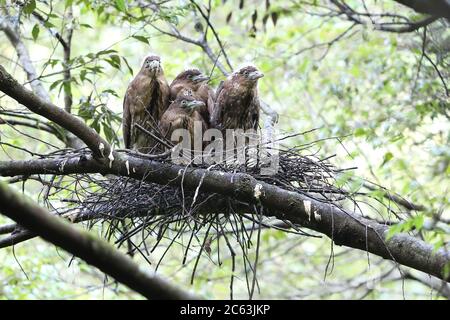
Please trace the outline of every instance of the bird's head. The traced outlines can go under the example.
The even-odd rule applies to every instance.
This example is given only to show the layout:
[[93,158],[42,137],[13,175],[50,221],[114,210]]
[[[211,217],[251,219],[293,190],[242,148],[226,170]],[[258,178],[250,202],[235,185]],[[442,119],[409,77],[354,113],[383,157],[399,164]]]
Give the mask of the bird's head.
[[248,66],[243,67],[233,73],[232,78],[237,80],[242,84],[243,84],[247,86],[252,86],[256,84],[259,78],[265,77],[264,76],[264,74],[258,70],[255,66],[248,65]]
[[205,107],[205,103],[201,100],[197,100],[192,94],[189,94],[189,92],[185,92],[185,94],[182,94],[178,95],[175,101],[176,104],[190,114],[196,110],[200,108]]
[[177,76],[174,81],[184,81],[190,83],[193,87],[198,86],[209,79],[209,77],[203,74],[200,70],[196,69],[189,69],[184,71]]
[[142,65],[142,70],[151,75],[158,75],[162,72],[161,61],[160,57],[156,55],[148,55],[144,60],[143,67]]

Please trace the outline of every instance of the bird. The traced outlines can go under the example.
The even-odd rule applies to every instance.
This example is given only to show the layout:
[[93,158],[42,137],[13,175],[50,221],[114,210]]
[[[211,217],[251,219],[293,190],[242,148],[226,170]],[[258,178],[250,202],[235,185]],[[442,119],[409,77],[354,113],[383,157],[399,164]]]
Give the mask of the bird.
[[125,93],[123,105],[123,117],[122,121],[124,142],[127,149],[132,149],[144,153],[152,152],[155,148],[157,141],[148,133],[157,133],[158,123],[162,115],[167,109],[169,105],[170,92],[170,88],[164,74],[161,64],[161,60],[159,56],[155,55],[149,55],[145,59],[139,72],[130,83]]
[[[168,109],[164,113],[161,118],[159,126],[161,133],[175,144],[181,143],[181,139],[172,139],[173,132],[177,129],[186,129],[190,136],[190,144],[192,151],[195,145],[194,141],[196,139],[200,139],[201,143],[197,144],[202,148],[203,142],[202,135],[207,129],[207,124],[201,114],[200,110],[205,107],[205,103],[194,96],[190,90],[183,89],[178,94],[175,100],[170,105]],[[197,128],[201,128],[202,132],[196,131],[195,123],[197,120]],[[201,134],[198,137],[197,134]]]
[[258,80],[264,76],[255,66],[247,65],[232,73],[222,84],[217,91],[215,104],[210,116],[210,120],[211,126],[222,131],[224,134],[226,129],[258,129],[260,110],[260,104],[258,96],[257,86]]
[[187,89],[192,91],[192,94],[195,98],[204,102],[206,105],[199,110],[208,127],[209,127],[209,123],[210,115],[214,107],[214,98],[215,94],[213,89],[207,84],[207,80],[209,80],[209,77],[203,74],[200,70],[196,69],[189,69],[182,72],[174,79],[170,85],[170,97],[171,101],[174,101],[179,93]]

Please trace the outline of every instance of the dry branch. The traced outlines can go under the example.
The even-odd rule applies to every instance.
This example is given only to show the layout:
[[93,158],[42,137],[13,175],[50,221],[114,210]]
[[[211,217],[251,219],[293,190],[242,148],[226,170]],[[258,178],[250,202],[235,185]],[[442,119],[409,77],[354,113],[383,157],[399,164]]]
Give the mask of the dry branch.
[[91,150],[97,158],[109,158],[111,151],[111,146],[91,128],[87,127],[83,121],[76,117],[68,113],[64,110],[38,96],[21,85],[0,65],[0,90],[21,104],[25,106],[30,110],[54,122],[75,135],[83,141]]
[[[187,168],[160,161],[145,159],[132,154],[126,154],[112,151],[106,141],[77,118],[32,93],[19,84],[0,65],[0,90],[35,112],[53,121],[81,138],[93,152],[92,156],[84,152],[74,153],[57,158],[53,157],[35,160],[0,162],[0,176],[11,176],[41,174],[66,175],[73,174],[111,174],[119,176],[128,176],[135,179],[163,185],[182,186],[186,191],[215,193],[250,204],[264,206],[266,214],[273,215],[281,220],[286,220],[324,234],[331,238],[335,244],[365,250],[379,256],[430,274],[448,281],[450,276],[444,276],[444,266],[450,262],[450,254],[443,249],[435,252],[433,247],[417,238],[404,234],[397,234],[389,240],[385,239],[388,226],[361,217],[327,201],[322,202],[308,194],[285,189],[257,179],[249,174],[241,173],[234,174],[191,167]],[[98,158],[102,158],[107,161],[99,161]]]
[[49,242],[58,246],[79,257],[88,263],[97,267],[102,271],[146,297],[150,299],[194,299],[194,296],[175,287],[166,281],[155,275],[152,275],[144,271],[128,257],[123,254],[102,240],[96,238],[85,231],[78,231],[68,224],[57,218],[51,215],[45,210],[13,192],[5,184],[0,184],[0,212],[1,212],[21,225],[34,232]]
[[427,0],[393,0],[395,1],[416,11],[416,12],[428,14],[439,17],[444,17],[450,20],[450,2],[447,0],[435,0],[431,1]]
[[[231,197],[237,200],[253,204],[260,204],[276,217],[325,234],[337,244],[368,251],[368,252],[427,273],[449,282],[449,276],[444,276],[444,266],[450,262],[450,254],[443,248],[437,251],[430,245],[417,238],[404,234],[397,234],[389,240],[385,239],[388,230],[388,226],[363,218],[327,202],[321,202],[305,194],[289,191],[265,182],[259,181],[250,175],[243,173],[227,173],[194,168],[187,168],[171,164],[139,158],[129,155],[121,155],[109,166],[96,161],[92,156],[81,155],[68,158],[4,162],[0,162],[0,176],[9,176],[39,174],[48,174],[65,175],[79,173],[89,173],[112,174],[120,176],[129,176],[136,179],[161,184],[179,186],[182,181],[184,190],[196,191],[201,181],[200,192],[205,191]],[[256,188],[261,192],[259,196],[255,197]]]

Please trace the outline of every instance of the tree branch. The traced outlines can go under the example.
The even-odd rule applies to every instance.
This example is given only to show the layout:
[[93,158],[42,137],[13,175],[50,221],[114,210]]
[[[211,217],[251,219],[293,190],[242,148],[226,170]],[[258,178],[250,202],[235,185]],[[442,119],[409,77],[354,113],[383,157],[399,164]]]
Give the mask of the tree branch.
[[26,121],[8,119],[4,119],[0,117],[0,125],[4,125],[21,126],[27,127],[39,130],[45,131],[54,135],[61,139],[61,138],[58,132],[52,127],[44,123],[39,122],[33,123]]
[[47,101],[51,101],[48,92],[44,88],[42,84],[39,80],[35,69],[32,63],[27,49],[14,28],[7,20],[8,17],[0,16],[0,30],[4,31],[7,37],[15,49],[20,62],[27,76],[27,78],[34,92],[41,98]]
[[71,76],[70,66],[71,52],[72,38],[73,34],[72,19],[73,19],[72,6],[69,6],[68,11],[66,18],[69,20],[68,24],[67,33],[65,41],[65,46],[63,46],[64,54],[63,66],[64,72],[64,80],[66,84],[67,88],[64,92],[65,92],[64,101],[65,106],[65,110],[69,113],[71,112],[73,101],[72,93]]
[[450,20],[450,1],[446,0],[432,0],[434,1],[426,0],[393,0],[395,1],[416,11],[416,12],[428,14],[433,15],[439,17],[444,17]]
[[450,285],[443,281],[434,277],[429,276],[421,274],[414,274],[408,271],[403,275],[403,279],[414,280],[421,283],[426,286],[431,288],[436,291],[445,298],[450,299]]
[[80,119],[68,113],[50,102],[47,101],[36,95],[21,85],[0,65],[0,90],[12,98],[32,111],[54,122],[75,135],[77,137],[81,139],[99,159],[106,158],[111,156],[111,146],[91,128],[90,128]]
[[[363,14],[354,10],[348,5],[344,1],[334,0],[330,0],[338,9],[340,13],[345,15],[351,21],[357,24],[364,25],[366,26],[370,24],[375,30],[397,33],[407,33],[415,31],[432,23],[440,18],[440,16],[433,15],[425,18],[419,21],[415,22],[408,21],[399,23],[391,22],[393,23],[377,23],[372,16],[376,16],[369,13]],[[371,19],[369,21],[365,21],[363,17],[367,16]]]
[[[70,70],[71,48],[71,43],[73,34],[73,30],[72,23],[73,15],[72,6],[70,5],[67,10],[68,11],[65,17],[68,21],[65,21],[65,25],[67,26],[67,34],[65,38],[60,33],[56,31],[51,28],[47,28],[50,33],[56,38],[61,45],[63,49],[63,74],[65,87],[64,92],[64,107],[67,112],[71,114],[71,110],[73,101],[71,86],[71,74]],[[36,11],[33,11],[33,15],[44,27],[45,25],[46,19]]]
[[151,275],[143,270],[129,258],[104,241],[96,238],[86,231],[78,231],[68,224],[50,214],[42,208],[33,204],[29,201],[13,192],[4,184],[0,183],[0,211],[7,216],[28,229],[36,233],[44,239],[51,243],[56,245],[79,257],[139,293],[148,298],[155,299],[194,299],[194,296],[175,287],[166,281],[155,275]]
[[[212,62],[221,72],[225,76],[229,76],[230,72],[226,68],[219,60],[220,54],[216,57],[208,42],[206,36],[206,31],[201,40],[196,40],[183,35],[180,32],[174,25],[168,22],[168,24],[172,32],[165,31],[152,24],[153,28],[166,35],[173,37],[177,39],[200,47]],[[233,68],[219,36],[210,21],[209,16],[205,14],[199,5],[195,1],[191,1],[200,13],[213,33],[227,64],[232,71]],[[278,121],[278,113],[268,104],[261,99],[260,100],[261,109],[269,118],[265,126],[268,130],[272,131],[271,129]],[[158,5],[152,2],[149,6],[155,13],[159,13],[159,9]],[[143,5],[142,0],[137,2]]]
[[378,185],[371,184],[364,181],[363,185],[367,190],[373,191],[382,190],[385,198],[398,204],[402,206],[406,209],[408,210],[421,211],[425,211],[426,207],[420,204],[416,204],[412,202],[405,199],[398,195],[390,193],[388,190]]
[[[53,174],[62,175],[78,173],[93,173],[121,175],[160,184],[179,185],[183,180],[183,189],[195,191],[201,183],[200,191],[220,194],[248,203],[263,205],[274,216],[281,220],[288,220],[294,223],[327,235],[336,244],[364,250],[403,265],[428,273],[449,282],[449,276],[444,275],[444,266],[450,262],[450,254],[443,248],[435,252],[434,247],[414,237],[404,234],[397,234],[389,240],[385,239],[388,230],[388,226],[363,218],[341,208],[320,202],[305,195],[289,191],[258,180],[249,175],[242,173],[231,174],[203,169],[185,168],[180,166],[139,158],[129,155],[121,155],[109,166],[101,163],[90,157],[83,156],[60,159],[51,159],[5,162],[0,162],[0,176],[7,176],[41,174]],[[255,188],[261,190],[261,195],[255,198]]]
[[5,234],[12,233],[15,229],[17,226],[17,224],[6,224],[8,225],[4,225],[0,226],[0,234]]
[[[4,31],[6,35],[15,49],[22,67],[24,69],[33,91],[44,100],[50,102],[50,97],[48,93],[44,88],[31,61],[28,51],[26,47],[20,38],[18,30],[16,30],[12,24],[8,22],[7,17],[0,16],[0,30]],[[64,138],[67,146],[77,149],[82,148],[85,146],[81,140],[71,133],[67,132]],[[68,55],[70,58],[70,42],[69,47],[60,34],[56,32],[55,36],[62,45],[64,49],[65,57],[66,58],[67,50],[68,48]],[[42,22],[46,20],[37,13],[33,11],[33,15]],[[70,80],[70,70],[66,65],[64,68],[64,74],[66,77],[68,71]],[[65,100],[66,108],[69,102],[71,106],[71,100]],[[70,36],[69,41],[71,40],[72,34],[71,30],[69,34]]]

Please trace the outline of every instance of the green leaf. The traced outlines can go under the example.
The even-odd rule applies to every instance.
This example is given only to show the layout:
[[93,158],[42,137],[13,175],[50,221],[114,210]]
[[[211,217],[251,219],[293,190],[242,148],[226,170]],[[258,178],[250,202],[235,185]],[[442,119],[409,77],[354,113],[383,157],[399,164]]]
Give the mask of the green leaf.
[[120,60],[120,56],[116,55],[110,55],[111,60],[115,62],[113,63],[115,63],[120,66],[121,62]]
[[96,66],[92,67],[87,67],[85,68],[95,74],[98,74],[103,73],[103,67],[99,66]]
[[125,0],[116,0],[116,3],[117,9],[123,12],[126,12],[127,10],[127,9],[126,5]]
[[78,110],[78,115],[84,119],[85,121],[92,118],[93,116],[93,111],[91,110],[89,102],[85,102],[81,104]]
[[49,89],[50,91],[57,87],[63,80],[61,79],[59,80],[58,80],[54,82],[51,84]]
[[108,142],[110,143],[114,142],[115,138],[115,133],[113,129],[108,125],[105,123],[104,122],[103,129],[105,136]]
[[85,70],[81,70],[80,75],[80,79],[81,81],[85,81],[86,79],[87,71]]
[[382,202],[384,197],[385,197],[386,193],[386,191],[381,189],[378,189],[371,191],[367,194],[374,198],[380,200],[378,201]]
[[[117,53],[117,51],[113,49],[109,49],[107,50],[102,50],[96,53],[96,57],[97,56],[113,53]],[[89,53],[88,56],[89,58]]]
[[443,272],[444,278],[448,278],[450,274],[450,263],[446,263],[444,266],[444,268]]
[[381,163],[381,167],[385,165],[388,162],[394,157],[392,153],[390,152],[386,152],[388,153],[385,153],[382,164]]
[[70,81],[68,82],[64,81],[63,84],[63,88],[65,93],[67,94],[71,94],[71,86]]
[[144,36],[134,35],[132,37],[138,40],[147,44],[149,44],[148,38]]
[[107,90],[103,90],[102,93],[108,93],[113,95],[117,97],[119,97],[119,96],[114,90],[110,89],[105,89]]
[[85,23],[81,23],[80,26],[81,27],[93,29],[94,28],[90,25]]
[[66,0],[65,2],[65,6],[66,8],[72,5],[73,1],[74,0]]
[[122,58],[126,65],[131,75],[133,75],[133,71],[128,62],[126,58],[124,57],[122,57]]
[[110,55],[110,59],[103,59],[107,62],[113,67],[119,70],[120,70],[121,62],[120,57],[117,55]]
[[93,122],[91,123],[91,127],[98,133],[100,133],[101,128],[99,122],[99,118],[95,118]]
[[402,223],[397,223],[399,224],[395,224],[390,227],[389,226],[388,232],[386,238],[386,240],[389,240],[395,235],[402,232],[404,228],[404,224]]
[[37,24],[35,24],[32,30],[32,36],[34,41],[36,41],[36,40],[38,37],[40,29],[39,30],[39,25]]
[[343,187],[347,185],[347,184],[353,176],[353,173],[348,171],[346,172],[340,173],[336,178],[335,185],[339,187]]
[[360,137],[366,135],[366,130],[363,128],[357,128],[354,132],[355,137]]
[[31,0],[27,2],[23,9],[23,13],[27,14],[31,14],[36,8],[36,4],[35,0]]
[[53,28],[56,26],[50,22],[48,20],[44,22],[44,25],[45,27],[51,29],[49,28]]
[[424,222],[424,216],[422,215],[418,215],[418,216],[414,218],[414,225],[416,229],[417,230],[421,230],[423,226]]

